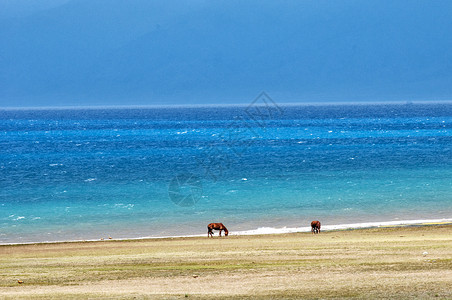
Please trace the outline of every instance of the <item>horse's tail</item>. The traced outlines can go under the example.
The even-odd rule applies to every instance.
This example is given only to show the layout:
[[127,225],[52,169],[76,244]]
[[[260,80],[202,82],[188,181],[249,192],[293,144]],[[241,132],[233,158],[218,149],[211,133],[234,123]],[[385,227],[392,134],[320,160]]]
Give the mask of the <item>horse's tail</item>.
[[212,234],[212,227],[210,223],[207,227],[208,231],[207,236],[209,237],[210,234]]

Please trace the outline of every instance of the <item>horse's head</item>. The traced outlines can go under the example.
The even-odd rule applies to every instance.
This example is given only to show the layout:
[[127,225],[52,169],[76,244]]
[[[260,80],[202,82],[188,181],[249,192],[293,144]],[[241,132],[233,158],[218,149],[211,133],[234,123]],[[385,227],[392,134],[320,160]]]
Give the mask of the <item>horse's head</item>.
[[228,236],[228,230],[226,229],[224,230],[225,236]]

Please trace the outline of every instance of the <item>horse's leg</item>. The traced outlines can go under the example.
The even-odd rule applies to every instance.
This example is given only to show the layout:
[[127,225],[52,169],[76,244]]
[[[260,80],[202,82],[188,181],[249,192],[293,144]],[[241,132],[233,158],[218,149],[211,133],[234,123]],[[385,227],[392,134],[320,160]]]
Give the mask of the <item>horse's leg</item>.
[[219,235],[221,237],[222,228],[221,230],[220,228]]

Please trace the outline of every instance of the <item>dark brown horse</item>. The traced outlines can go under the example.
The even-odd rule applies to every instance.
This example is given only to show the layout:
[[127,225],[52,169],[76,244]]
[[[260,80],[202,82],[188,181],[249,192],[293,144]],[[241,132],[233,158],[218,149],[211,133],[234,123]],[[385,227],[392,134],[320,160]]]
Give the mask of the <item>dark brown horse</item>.
[[320,221],[312,221],[311,224],[311,230],[313,234],[320,233],[321,224]]
[[221,233],[224,229],[225,236],[228,236],[228,231],[226,227],[221,223],[211,223],[207,226],[208,230],[208,238],[210,234],[210,236],[213,237],[213,230],[219,230],[219,234],[221,237]]

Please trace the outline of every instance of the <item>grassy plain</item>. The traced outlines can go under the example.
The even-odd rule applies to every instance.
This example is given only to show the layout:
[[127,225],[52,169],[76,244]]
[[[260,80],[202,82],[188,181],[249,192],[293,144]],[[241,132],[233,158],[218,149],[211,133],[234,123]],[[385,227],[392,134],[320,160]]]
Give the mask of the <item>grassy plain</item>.
[[372,299],[452,299],[452,225],[447,225],[433,226],[381,228],[323,232],[317,236],[307,233],[247,236],[174,238],[165,239],[60,243],[50,244],[10,245],[0,246],[0,299],[164,299],[210,299],[214,298],[245,299],[288,299],[292,298],[315,299],[323,298]]

